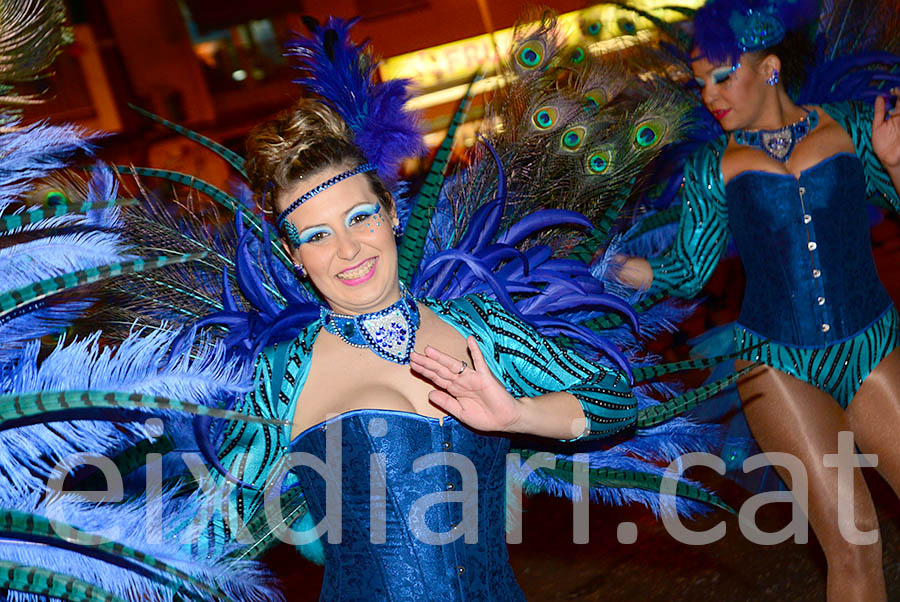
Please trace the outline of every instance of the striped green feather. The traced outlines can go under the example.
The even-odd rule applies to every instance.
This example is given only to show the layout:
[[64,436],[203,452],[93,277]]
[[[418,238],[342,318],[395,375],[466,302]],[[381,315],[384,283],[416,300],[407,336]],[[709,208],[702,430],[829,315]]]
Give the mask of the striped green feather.
[[[653,492],[659,492],[662,484],[662,476],[639,471],[623,470],[607,468],[590,468],[589,473],[589,482],[591,487],[635,488]],[[695,485],[679,480],[676,486],[676,493],[680,497],[706,503],[732,513],[735,511],[719,497]],[[557,457],[556,465],[552,468],[539,467],[536,471],[567,483],[574,483],[574,469],[572,461]],[[524,459],[539,452],[529,450],[520,450],[516,449],[511,451],[519,453]]]
[[135,199],[118,199],[113,201],[74,203],[66,203],[52,206],[48,206],[33,210],[11,215],[0,217],[0,233],[18,228],[50,218],[75,213],[85,213],[92,210],[102,210],[114,207],[131,206],[139,202]]
[[[240,554],[236,555],[236,560],[248,557],[253,558],[258,557],[281,541],[278,530],[270,525],[265,508],[260,508],[246,524],[245,528],[255,543],[248,547],[240,550]],[[282,509],[289,508],[290,510],[278,527],[284,526],[289,527],[302,519],[308,511],[308,505],[303,499],[303,494],[299,487],[293,487],[281,495],[280,502]]]
[[[261,239],[263,231],[260,218],[231,195],[201,179],[176,171],[142,167],[115,165],[117,172],[128,175],[160,178],[189,187],[207,196],[234,214],[240,213],[244,221]],[[287,267],[292,268],[293,264],[283,251],[275,231],[269,229],[269,239],[274,253]]]
[[[174,450],[174,445],[171,439],[165,435],[153,440],[143,439],[111,458],[120,475],[126,476],[141,468],[145,467],[147,463],[147,455],[153,453],[163,455]],[[106,477],[100,470],[86,478],[77,481],[77,485],[83,490],[92,491],[101,490],[105,487]],[[181,481],[181,475],[173,477],[176,481]]]
[[217,203],[233,213],[240,212],[244,218],[256,231],[261,232],[259,218],[233,196],[216,187],[202,179],[177,171],[143,167],[116,165],[114,167],[118,173],[135,176],[160,178],[192,188],[208,196]]
[[[284,425],[284,421],[263,418],[165,397],[125,392],[90,390],[71,390],[69,391],[46,391],[33,393],[0,395],[0,431],[4,430],[4,424],[9,421],[47,414],[49,423],[53,421],[52,413],[89,408],[106,409],[141,409],[163,411],[174,411],[225,419],[267,424]],[[98,413],[97,419],[103,420],[102,414]]]
[[180,134],[210,150],[225,160],[239,173],[246,178],[246,173],[244,169],[244,158],[233,151],[209,138],[139,107],[133,104],[129,103],[130,108],[146,118],[151,120]]
[[721,391],[734,383],[759,365],[759,363],[754,363],[741,370],[734,372],[727,377],[702,386],[666,401],[658,405],[648,407],[638,410],[636,426],[640,428],[651,427],[661,423],[690,409]]
[[72,602],[129,602],[99,587],[73,576],[66,574],[41,568],[28,566],[6,561],[0,559],[0,591],[4,589],[49,597]]
[[50,520],[42,516],[10,509],[0,509],[0,533],[5,538],[12,539],[18,537],[39,536],[45,545],[70,549],[81,548],[92,556],[96,551],[98,557],[110,556],[126,559],[151,570],[144,572],[145,576],[178,593],[184,593],[180,581],[185,583],[220,600],[231,600],[227,596],[179,569],[131,547],[119,543],[98,535],[86,532],[61,521]]
[[207,252],[188,254],[176,256],[159,256],[154,258],[138,259],[102,265],[72,272],[37,282],[3,293],[0,297],[0,319],[17,308],[24,305],[73,288],[125,274],[139,273],[169,265],[184,263],[204,258]]
[[760,347],[770,341],[766,340],[750,347],[745,347],[728,354],[706,358],[701,358],[663,364],[645,366],[633,369],[634,385],[668,374],[681,371],[696,369],[706,369],[717,365],[725,361],[734,359],[747,352]]
[[607,242],[610,231],[618,219],[619,215],[631,192],[635,180],[633,177],[627,185],[610,205],[599,223],[590,232],[585,240],[580,243],[570,252],[569,257],[589,263],[599,247]]
[[416,199],[398,249],[399,278],[402,282],[409,284],[415,271],[422,259],[433,212],[445,180],[447,167],[457,129],[465,120],[474,96],[474,84],[484,77],[484,72],[479,72],[470,83],[448,127],[448,131],[436,153],[434,160]]

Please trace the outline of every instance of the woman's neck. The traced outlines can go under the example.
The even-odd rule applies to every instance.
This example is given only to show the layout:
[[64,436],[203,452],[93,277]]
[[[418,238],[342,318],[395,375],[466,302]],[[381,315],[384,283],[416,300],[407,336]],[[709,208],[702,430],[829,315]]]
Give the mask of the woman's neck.
[[750,131],[765,130],[777,130],[794,123],[806,116],[806,111],[803,107],[796,105],[782,88],[772,89],[772,94],[766,98],[763,109],[754,125],[745,129]]

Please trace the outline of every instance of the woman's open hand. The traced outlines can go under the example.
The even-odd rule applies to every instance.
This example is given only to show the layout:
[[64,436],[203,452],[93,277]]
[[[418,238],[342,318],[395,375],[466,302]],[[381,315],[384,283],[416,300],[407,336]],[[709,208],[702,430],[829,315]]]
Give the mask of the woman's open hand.
[[520,418],[520,402],[510,395],[489,369],[474,337],[468,336],[467,343],[473,365],[469,366],[467,361],[455,358],[431,346],[426,346],[424,354],[413,352],[410,358],[410,365],[413,370],[433,383],[437,388],[429,393],[429,401],[474,429],[485,431],[512,431]]
[[[900,167],[900,102],[891,114],[887,114],[886,107],[886,99],[880,96],[875,99],[872,133],[872,140],[873,150],[885,169],[890,170]],[[891,94],[896,98],[900,98],[900,89],[892,87]]]

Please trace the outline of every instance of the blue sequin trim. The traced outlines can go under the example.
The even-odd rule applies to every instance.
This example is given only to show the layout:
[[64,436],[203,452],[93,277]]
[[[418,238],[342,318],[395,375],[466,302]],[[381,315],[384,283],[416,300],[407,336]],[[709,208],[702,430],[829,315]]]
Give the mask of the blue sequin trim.
[[319,194],[328,188],[343,180],[358,174],[376,170],[377,166],[375,164],[367,162],[357,167],[343,172],[323,182],[307,192],[293,202],[289,207],[279,214],[276,220],[276,226],[281,229],[287,216],[298,207],[313,197]]

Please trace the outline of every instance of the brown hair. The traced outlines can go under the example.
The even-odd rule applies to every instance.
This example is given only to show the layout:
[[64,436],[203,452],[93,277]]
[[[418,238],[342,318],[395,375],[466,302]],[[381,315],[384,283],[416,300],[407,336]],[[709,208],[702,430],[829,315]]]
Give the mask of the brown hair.
[[[247,155],[245,166],[250,187],[262,201],[264,212],[275,215],[274,198],[283,191],[292,187],[303,178],[329,168],[351,169],[368,161],[353,142],[352,133],[344,121],[328,106],[315,100],[301,99],[292,108],[257,126],[251,131],[247,141]],[[374,172],[365,172],[364,176],[368,179],[373,191],[387,212],[394,213],[393,199],[383,183]]]

